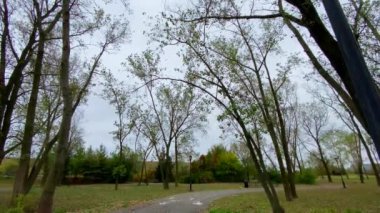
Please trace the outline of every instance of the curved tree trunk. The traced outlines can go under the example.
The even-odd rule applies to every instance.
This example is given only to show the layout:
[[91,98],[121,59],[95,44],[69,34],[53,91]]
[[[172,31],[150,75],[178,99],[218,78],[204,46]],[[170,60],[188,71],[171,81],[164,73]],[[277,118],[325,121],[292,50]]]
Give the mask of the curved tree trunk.
[[[267,172],[265,163],[260,148],[255,142],[253,138],[249,133],[245,132],[245,128],[243,128],[244,133],[246,140],[246,142],[257,171],[259,175],[258,176],[260,182],[271,205],[272,211],[275,213],[282,213],[285,211],[284,210],[280,204],[277,194],[277,193],[269,177]],[[257,133],[256,136],[256,140],[259,141],[259,137]],[[255,127],[256,129],[256,124]]]
[[326,172],[327,178],[328,176],[328,180],[331,184],[332,180],[330,170],[327,163],[326,159],[324,157],[322,149],[320,144],[318,140],[314,141],[316,142],[320,156],[320,159],[324,168],[324,169]]
[[65,163],[66,156],[68,151],[69,141],[69,137],[71,125],[72,111],[72,96],[69,84],[70,55],[70,0],[62,0],[62,43],[63,41],[62,50],[62,59],[60,69],[60,87],[62,92],[63,104],[63,108],[62,119],[59,134],[58,144],[56,150],[56,157],[55,162],[49,173],[47,180],[44,187],[40,198],[37,212],[41,213],[45,213],[52,212],[53,200],[55,192],[57,182],[62,174],[62,170]]
[[145,163],[145,159],[144,157],[142,164],[142,166],[140,172],[140,176],[138,184],[140,186],[142,182],[143,178]]
[[351,119],[353,122],[355,128],[358,134],[360,142],[362,143],[366,151],[366,153],[370,162],[372,169],[373,170],[376,181],[378,187],[380,187],[380,174],[376,163],[374,159],[373,158],[372,153],[366,141],[363,136],[359,127],[356,122],[353,118],[352,114],[350,114]]
[[45,42],[45,37],[44,33],[41,28],[42,28],[41,18],[39,13],[38,21],[37,25],[39,25],[40,40],[39,40],[36,60],[34,66],[33,73],[34,73],[31,93],[29,99],[24,129],[24,133],[21,145],[21,150],[19,164],[16,174],[13,189],[12,199],[12,203],[15,203],[17,197],[25,191],[26,183],[28,178],[32,147],[33,141],[35,120],[40,83],[42,70],[44,54]]
[[264,64],[267,75],[271,91],[275,105],[275,110],[278,118],[278,122],[280,138],[283,153],[285,160],[287,173],[286,175],[287,181],[290,187],[291,199],[299,197],[298,196],[296,191],[295,182],[295,178],[293,170],[293,164],[290,155],[288,143],[289,145],[289,143],[286,137],[286,132],[285,123],[281,109],[278,99],[278,97],[277,93],[274,88],[269,70],[265,62]]

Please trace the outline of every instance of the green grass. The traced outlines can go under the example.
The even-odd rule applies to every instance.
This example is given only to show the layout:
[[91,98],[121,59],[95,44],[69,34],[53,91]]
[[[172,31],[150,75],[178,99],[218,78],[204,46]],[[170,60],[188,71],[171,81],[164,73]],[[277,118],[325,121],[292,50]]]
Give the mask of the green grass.
[[[109,211],[127,207],[151,200],[180,193],[188,192],[188,185],[182,184],[176,189],[172,183],[170,190],[163,190],[162,184],[154,184],[138,186],[135,184],[123,184],[119,185],[119,190],[115,191],[113,184],[98,184],[96,185],[68,186],[62,186],[57,188],[56,195],[54,201],[54,208],[55,212],[109,212]],[[225,184],[219,183],[217,184],[193,184],[193,190],[196,191],[225,189],[234,189],[241,188],[243,184]],[[0,212],[5,212],[6,206],[9,202],[12,185],[10,181],[4,182],[0,180],[1,189],[8,189],[8,192],[0,191]],[[32,211],[35,209],[41,191],[41,187],[35,187],[31,192],[24,200],[24,205],[27,211]]]
[[[349,180],[345,179],[347,183],[347,189],[342,189],[340,182],[340,177],[334,177],[332,184],[327,184],[325,180],[320,180],[319,184],[307,188],[299,187],[298,192],[299,198],[291,202],[286,202],[283,191],[279,191],[280,201],[286,212],[293,212],[332,213],[343,212],[350,213],[367,212],[371,213],[380,212],[380,203],[379,199],[380,195],[380,188],[375,185],[374,178],[372,178],[364,184],[359,184],[359,179],[353,176]],[[209,210],[210,213],[240,213],[263,212],[269,212],[271,211],[269,203],[266,198],[264,193],[250,193],[229,197],[223,198],[212,203]]]
[[0,189],[6,189],[11,188],[13,183],[13,179],[11,178],[4,178],[0,177]]
[[[56,213],[65,212],[109,212],[113,210],[129,207],[147,201],[188,191],[188,185],[182,184],[176,189],[172,183],[170,190],[162,190],[162,184],[154,184],[139,186],[135,184],[121,184],[118,191],[114,191],[114,184],[99,184],[97,185],[67,186],[62,186],[57,188],[54,204],[54,209]],[[307,190],[304,186],[298,186],[299,199],[291,202],[286,202],[282,191],[279,192],[281,203],[287,212],[329,212],[333,213],[338,212],[380,212],[380,188],[376,186],[373,176],[364,184],[360,184],[358,176],[350,176],[350,180],[346,180],[348,189],[341,189],[340,177],[334,177],[334,184],[328,184],[326,179],[319,179],[317,184],[313,186],[308,186]],[[270,212],[270,208],[264,193],[250,193],[224,198],[214,202],[210,209],[210,213],[226,213]],[[6,212],[5,206],[9,202],[12,186],[12,179],[0,179],[0,212]],[[242,183],[230,184],[218,184],[193,184],[193,191],[228,189],[237,189],[242,187]],[[41,187],[34,187],[31,192],[24,200],[24,205],[27,210],[33,211],[35,207],[41,192]]]

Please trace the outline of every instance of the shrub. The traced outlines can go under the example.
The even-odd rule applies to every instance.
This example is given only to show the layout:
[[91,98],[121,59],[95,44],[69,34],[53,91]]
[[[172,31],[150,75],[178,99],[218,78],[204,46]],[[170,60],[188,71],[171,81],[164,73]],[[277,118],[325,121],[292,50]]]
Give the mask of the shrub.
[[[202,172],[197,172],[192,174],[191,177],[192,183],[210,183],[215,181],[214,177],[212,173],[213,172],[207,171],[200,171]],[[182,181],[184,182],[182,183],[190,183],[190,178],[189,176],[185,176]]]
[[306,184],[315,184],[316,182],[317,177],[313,170],[311,169],[305,169],[301,172],[303,173],[297,173],[296,176],[296,181],[297,183]]
[[7,209],[6,213],[23,213],[24,211],[24,196],[20,196],[16,198],[16,206],[12,208]]
[[270,180],[274,183],[282,183],[282,179],[281,175],[279,171],[274,169],[270,169],[272,170],[268,170],[268,175]]
[[15,176],[18,166],[18,161],[13,159],[4,159],[4,160],[0,166],[0,176],[4,176],[7,177],[11,176]]
[[203,171],[205,172],[200,172],[198,176],[198,183],[210,183],[215,181],[214,177],[212,173],[213,172],[207,171]]

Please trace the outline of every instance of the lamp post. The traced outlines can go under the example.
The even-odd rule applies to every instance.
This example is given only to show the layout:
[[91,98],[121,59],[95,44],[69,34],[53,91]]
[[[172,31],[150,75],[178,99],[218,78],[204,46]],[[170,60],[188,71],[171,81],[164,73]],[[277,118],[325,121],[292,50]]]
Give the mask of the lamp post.
[[192,190],[192,182],[191,167],[191,163],[192,157],[193,156],[189,155],[189,163],[190,161],[189,168],[189,187],[190,193]]
[[341,164],[339,162],[339,157],[338,156],[334,158],[336,160],[338,167],[340,171],[341,180],[343,188],[345,189],[346,187],[346,185],[343,178],[342,172],[343,172]]

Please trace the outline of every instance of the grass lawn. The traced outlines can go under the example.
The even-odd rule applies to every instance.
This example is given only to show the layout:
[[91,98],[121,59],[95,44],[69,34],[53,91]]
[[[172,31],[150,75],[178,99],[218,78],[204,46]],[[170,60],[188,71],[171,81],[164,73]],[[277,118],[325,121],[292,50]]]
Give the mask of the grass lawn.
[[[107,212],[137,204],[142,202],[189,191],[188,185],[182,184],[176,189],[172,183],[169,190],[163,190],[162,184],[154,184],[138,186],[135,184],[123,184],[119,185],[119,190],[115,191],[113,184],[98,184],[96,185],[68,186],[62,186],[57,188],[56,195],[54,201],[54,208],[55,212]],[[11,194],[12,182],[8,180],[0,180],[0,212],[5,212]],[[218,183],[216,184],[193,184],[193,190],[198,191],[205,190],[234,189],[241,188],[243,184],[226,184]],[[41,187],[35,187],[25,199],[24,204],[27,210],[33,211],[36,207],[36,201],[37,203],[41,191]]]
[[[96,185],[68,186],[62,186],[57,188],[54,204],[54,209],[56,213],[63,212],[108,212],[138,204],[142,202],[188,191],[188,185],[182,184],[176,189],[172,183],[170,190],[162,190],[162,184],[154,184],[139,186],[135,184],[121,184],[118,191],[114,191],[114,184],[100,184]],[[326,212],[330,213],[341,212],[380,212],[380,188],[376,186],[373,176],[364,184],[360,184],[357,176],[353,176],[346,180],[348,188],[342,190],[339,177],[334,177],[334,183],[329,185],[325,179],[318,180],[318,184],[313,186],[298,186],[299,199],[291,202],[286,202],[282,191],[278,192],[283,206],[287,212]],[[231,213],[271,212],[269,204],[266,200],[265,193],[249,193],[220,199],[211,204],[210,212],[215,213]],[[6,212],[6,205],[9,201],[12,187],[12,180],[8,179],[4,180],[0,180],[0,212]],[[218,184],[192,184],[195,191],[207,190],[230,189],[237,189],[242,187],[242,183],[228,184],[216,183]],[[26,210],[34,210],[41,191],[41,187],[34,187],[29,195],[25,198],[24,203]]]
[[[347,189],[341,188],[340,178],[334,177],[334,183],[328,185],[325,180],[318,180],[318,184],[310,189],[303,189],[299,187],[298,192],[299,198],[291,202],[286,202],[283,191],[278,192],[282,205],[286,212],[300,212],[326,213],[345,212],[349,213],[370,212],[376,213],[380,212],[380,188],[377,187],[373,177],[364,184],[360,183],[357,177],[350,177],[350,180],[345,179],[347,185]],[[230,197],[223,198],[212,203],[209,210],[210,213],[240,213],[263,212],[271,212],[270,206],[266,198],[264,193],[249,193]]]

